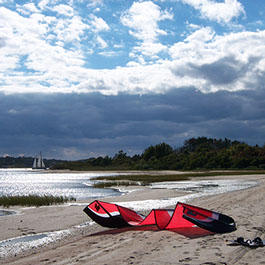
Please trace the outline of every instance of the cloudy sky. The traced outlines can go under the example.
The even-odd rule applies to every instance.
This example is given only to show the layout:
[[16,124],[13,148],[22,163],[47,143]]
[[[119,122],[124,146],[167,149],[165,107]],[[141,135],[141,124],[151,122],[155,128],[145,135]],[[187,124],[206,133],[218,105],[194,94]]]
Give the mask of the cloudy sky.
[[0,156],[7,154],[14,156],[20,155],[33,156],[41,150],[46,158],[77,159],[107,155],[112,156],[120,150],[132,155],[143,152],[146,147],[164,142],[174,147],[182,146],[185,140],[195,137],[227,138],[264,146],[265,140],[265,1],[241,0],[157,0],[149,1],[101,0],[0,0]]

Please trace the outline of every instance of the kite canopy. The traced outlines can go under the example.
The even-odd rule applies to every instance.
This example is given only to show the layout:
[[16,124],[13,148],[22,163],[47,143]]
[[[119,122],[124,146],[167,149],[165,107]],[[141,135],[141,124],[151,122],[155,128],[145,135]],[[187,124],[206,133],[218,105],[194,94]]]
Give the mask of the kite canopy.
[[155,225],[160,229],[166,229],[171,230],[179,228],[188,228],[197,226],[212,232],[221,233],[231,232],[236,230],[235,222],[231,217],[212,211],[186,204],[178,202],[175,209],[154,209],[145,217],[138,213],[130,209],[114,204],[96,200],[84,208],[84,212],[93,220],[102,226],[112,228],[119,228],[131,226],[148,226]]

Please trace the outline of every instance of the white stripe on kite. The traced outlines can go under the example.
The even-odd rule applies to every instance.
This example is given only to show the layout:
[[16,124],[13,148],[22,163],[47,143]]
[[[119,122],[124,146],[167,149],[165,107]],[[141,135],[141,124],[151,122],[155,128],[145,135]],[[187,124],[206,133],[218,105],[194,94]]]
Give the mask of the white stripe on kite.
[[113,212],[109,212],[109,213],[110,214],[105,213],[100,213],[96,212],[90,208],[89,208],[93,213],[99,216],[106,218],[110,217],[109,214],[112,215],[110,216],[116,216],[121,214],[117,211]]

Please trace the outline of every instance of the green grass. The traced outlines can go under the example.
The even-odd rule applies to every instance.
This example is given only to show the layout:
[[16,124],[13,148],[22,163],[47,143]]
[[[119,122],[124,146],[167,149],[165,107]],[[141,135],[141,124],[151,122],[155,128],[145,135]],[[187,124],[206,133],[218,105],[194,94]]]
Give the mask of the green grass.
[[137,186],[144,185],[144,183],[137,182],[133,181],[121,180],[109,181],[111,180],[104,180],[97,182],[93,184],[93,187],[96,188],[107,188],[111,187],[126,186]]
[[135,183],[140,182],[140,185],[148,185],[151,183],[157,182],[174,181],[179,181],[188,180],[193,177],[206,177],[215,176],[242,175],[265,174],[265,170],[255,170],[247,171],[249,170],[241,171],[236,170],[234,171],[223,171],[209,172],[205,171],[201,172],[186,173],[180,174],[164,175],[138,174],[140,175],[135,174],[112,176],[105,176],[93,178],[93,180],[101,181],[102,182],[95,183],[93,187],[101,187],[99,188],[106,187],[117,186],[117,182],[121,183],[118,185],[122,185],[122,181],[131,181],[135,186]]
[[6,207],[19,205],[17,206],[35,206],[39,207],[40,206],[44,206],[56,204],[62,204],[69,201],[76,201],[76,199],[72,197],[68,198],[68,197],[59,196],[45,195],[40,196],[38,195],[28,195],[24,196],[4,196],[0,197],[0,205]]
[[188,177],[180,175],[118,175],[120,176],[115,176],[105,177],[107,176],[93,178],[93,180],[97,180],[101,182],[94,183],[93,187],[103,188],[105,187],[118,186],[122,186],[143,185],[148,185],[151,183],[155,182],[172,181],[177,181],[186,180],[189,178]]

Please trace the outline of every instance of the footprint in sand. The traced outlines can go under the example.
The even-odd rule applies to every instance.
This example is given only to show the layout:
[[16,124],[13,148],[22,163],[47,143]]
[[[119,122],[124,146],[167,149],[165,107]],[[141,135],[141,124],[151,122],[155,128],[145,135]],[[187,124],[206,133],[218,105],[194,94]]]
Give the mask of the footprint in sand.
[[188,257],[187,258],[181,259],[180,258],[179,262],[185,262],[193,260],[192,259]]
[[44,259],[39,262],[45,262],[50,260],[48,259]]
[[215,253],[215,256],[217,256],[221,257],[223,255],[220,253]]

